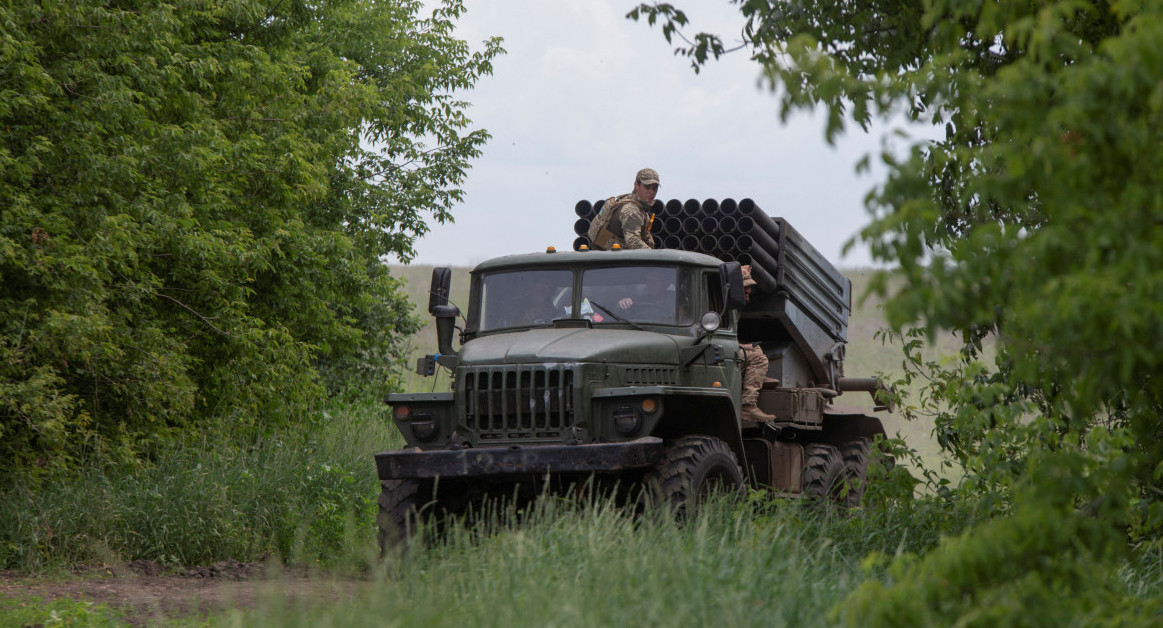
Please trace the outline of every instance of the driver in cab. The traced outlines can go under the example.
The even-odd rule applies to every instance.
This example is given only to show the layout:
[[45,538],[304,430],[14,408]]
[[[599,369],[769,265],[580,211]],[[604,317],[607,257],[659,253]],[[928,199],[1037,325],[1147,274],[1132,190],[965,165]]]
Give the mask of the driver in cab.
[[673,269],[661,268],[648,268],[644,270],[643,282],[645,286],[645,294],[636,297],[624,297],[618,301],[618,308],[632,320],[671,323],[675,322],[675,292],[670,289],[675,273]]

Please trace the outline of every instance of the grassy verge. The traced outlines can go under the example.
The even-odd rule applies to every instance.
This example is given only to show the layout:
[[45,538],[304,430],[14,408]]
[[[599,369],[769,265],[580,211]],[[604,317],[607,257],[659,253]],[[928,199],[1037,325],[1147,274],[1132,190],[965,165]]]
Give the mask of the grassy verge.
[[[889,558],[901,552],[926,553],[970,523],[970,509],[932,499],[896,501],[874,492],[867,507],[844,513],[807,509],[796,501],[754,493],[745,502],[714,500],[697,519],[682,526],[655,512],[638,517],[607,502],[544,497],[517,517],[507,512],[470,528],[455,526],[438,542],[380,562],[374,561],[374,499],[378,490],[370,455],[390,433],[373,407],[354,407],[331,412],[327,421],[305,425],[302,433],[269,438],[255,446],[230,450],[209,438],[178,453],[171,462],[140,470],[105,471],[90,478],[68,478],[75,486],[46,485],[35,500],[12,506],[5,498],[0,526],[40,530],[35,545],[19,556],[40,570],[86,560],[151,558],[189,564],[227,558],[255,559],[271,552],[292,562],[324,565],[333,573],[357,573],[362,586],[345,589],[339,584],[334,597],[293,598],[273,592],[252,605],[205,618],[172,618],[181,625],[263,626],[567,626],[642,625],[803,626],[860,625],[859,618],[846,616],[845,600],[862,582],[892,580],[886,571]],[[122,616],[106,607],[68,600],[47,602],[29,598],[0,605],[0,625],[124,626]],[[1159,557],[1147,552],[1124,570],[1126,593],[1133,599],[1154,599],[1161,579]],[[178,492],[182,506],[166,510],[172,500],[158,497]],[[36,510],[10,524],[20,508]],[[73,502],[88,495],[84,513]],[[69,521],[89,512],[89,520]]]
[[14,478],[0,491],[0,566],[34,573],[57,569],[81,562],[115,563],[141,559],[176,565],[206,564],[227,559],[250,561],[272,556],[288,562],[332,564],[348,561],[352,552],[374,541],[375,499],[379,490],[371,454],[403,444],[380,404],[370,403],[331,409],[303,419],[296,430],[276,433],[253,442],[240,442],[215,434],[182,444],[152,463],[132,468],[111,467],[96,462],[35,485]]
[[96,604],[87,601],[62,599],[48,601],[33,597],[22,599],[14,599],[0,598],[0,627],[63,626],[82,628],[112,628],[130,625],[121,613],[103,604]]
[[726,626],[830,625],[830,609],[864,578],[857,554],[848,554],[819,537],[830,527],[797,519],[795,508],[754,518],[741,516],[744,506],[721,502],[711,506],[705,516],[684,527],[660,517],[637,518],[606,503],[578,504],[543,499],[520,523],[482,534],[480,529],[454,529],[438,547],[410,554],[383,566],[375,587],[356,603],[289,610],[283,605],[261,606],[245,615],[244,624],[355,626],[389,618],[394,626],[589,626],[622,625]]

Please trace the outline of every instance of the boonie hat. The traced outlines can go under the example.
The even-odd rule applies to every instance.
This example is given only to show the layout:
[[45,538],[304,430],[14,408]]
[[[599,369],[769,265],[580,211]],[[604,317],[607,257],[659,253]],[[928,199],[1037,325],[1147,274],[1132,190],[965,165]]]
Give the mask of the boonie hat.
[[659,176],[656,170],[649,168],[645,168],[638,171],[636,177],[637,182],[645,184],[660,184]]
[[751,275],[751,265],[744,265],[740,268],[742,269],[743,285],[746,286],[750,286],[757,285],[757,281],[754,280]]

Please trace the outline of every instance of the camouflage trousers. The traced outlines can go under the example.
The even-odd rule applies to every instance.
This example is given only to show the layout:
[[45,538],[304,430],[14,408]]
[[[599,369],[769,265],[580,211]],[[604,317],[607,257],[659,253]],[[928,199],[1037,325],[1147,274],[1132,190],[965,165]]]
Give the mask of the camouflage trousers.
[[757,344],[740,344],[739,355],[742,366],[742,406],[757,405],[758,396],[767,374],[769,364],[769,360]]

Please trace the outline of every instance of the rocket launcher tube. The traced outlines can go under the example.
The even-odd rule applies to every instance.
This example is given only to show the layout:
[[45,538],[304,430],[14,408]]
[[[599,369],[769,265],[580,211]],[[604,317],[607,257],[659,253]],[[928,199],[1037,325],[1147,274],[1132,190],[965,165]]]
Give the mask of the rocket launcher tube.
[[581,200],[576,203],[574,211],[579,218],[588,219],[592,219],[594,214],[593,209],[593,204],[586,200]]
[[739,213],[745,216],[752,218],[757,225],[770,235],[773,241],[779,240],[779,227],[763,210],[759,209],[752,199],[746,198],[739,202]]

